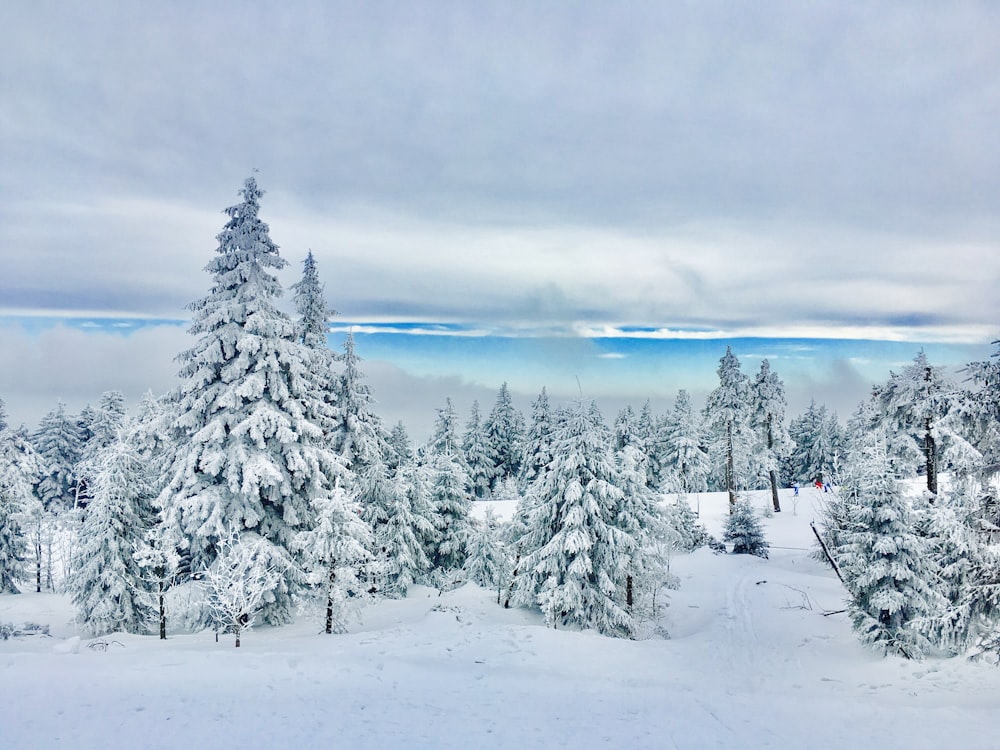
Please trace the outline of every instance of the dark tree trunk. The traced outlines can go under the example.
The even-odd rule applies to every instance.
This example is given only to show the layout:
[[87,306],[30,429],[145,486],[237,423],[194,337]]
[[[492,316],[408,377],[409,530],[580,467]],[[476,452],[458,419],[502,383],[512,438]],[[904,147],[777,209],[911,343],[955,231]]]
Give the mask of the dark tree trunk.
[[925,441],[924,451],[926,463],[926,471],[927,489],[931,494],[936,496],[938,491],[937,464],[937,455],[936,442],[932,434],[930,421],[929,418],[925,424]]
[[42,590],[42,546],[40,542],[35,542],[34,547],[35,547],[36,567],[36,593],[40,593]]
[[626,599],[627,607],[631,610],[634,602],[633,583],[633,576],[628,574],[626,585]]
[[[773,508],[776,513],[781,511],[777,485],[777,473],[773,468],[769,473]],[[769,418],[768,424],[767,439],[768,443],[767,445],[769,453],[773,456],[773,432],[771,422]]]
[[732,422],[727,423],[727,453],[726,476],[726,484],[729,498],[730,512],[732,514],[736,501],[735,474],[733,448]]
[[164,593],[165,587],[163,580],[162,581],[163,572],[159,573],[160,579],[158,586],[159,620],[159,637],[162,641],[166,639],[166,622],[165,599]]
[[333,617],[333,588],[335,581],[335,566],[331,562],[329,570],[329,578],[328,595],[326,611],[325,631],[328,635],[332,633]]

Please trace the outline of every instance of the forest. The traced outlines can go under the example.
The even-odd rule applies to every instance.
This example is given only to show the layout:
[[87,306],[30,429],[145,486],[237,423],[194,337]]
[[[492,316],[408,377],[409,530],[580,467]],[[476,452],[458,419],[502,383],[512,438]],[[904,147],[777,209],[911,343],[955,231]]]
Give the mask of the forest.
[[[219,236],[208,295],[190,304],[192,347],[178,354],[180,384],[166,395],[150,394],[129,413],[121,392],[109,391],[77,415],[57,403],[35,429],[9,425],[0,407],[0,593],[55,591],[70,594],[79,624],[90,633],[167,634],[208,628],[240,638],[256,621],[282,627],[303,606],[321,614],[326,634],[344,632],[368,601],[404,598],[415,584],[450,591],[471,581],[495,593],[496,607],[537,610],[549,627],[634,639],[660,633],[664,592],[680,586],[669,557],[703,548],[768,557],[761,514],[784,513],[778,491],[816,485],[828,496],[816,528],[816,554],[842,578],[854,631],[875,652],[910,657],[965,655],[995,659],[1000,655],[1000,510],[996,483],[1000,460],[1000,359],[969,363],[956,381],[917,351],[911,364],[887,376],[843,423],[820,403],[790,419],[782,380],[765,359],[757,373],[745,373],[730,348],[719,358],[718,385],[700,405],[682,389],[666,414],[627,407],[609,424],[593,401],[552,404],[544,388],[525,417],[503,383],[494,404],[459,416],[449,399],[439,407],[431,439],[415,447],[403,423],[383,424],[351,335],[338,353],[326,344],[332,314],[311,252],[291,290],[296,315],[279,310],[281,257],[259,212],[262,192],[251,176]],[[731,513],[720,539],[708,533],[688,499],[712,491],[727,493]],[[473,512],[474,502],[512,500],[517,509],[509,521]],[[755,490],[769,495],[764,509],[748,502]],[[921,492],[904,490],[918,476]]]

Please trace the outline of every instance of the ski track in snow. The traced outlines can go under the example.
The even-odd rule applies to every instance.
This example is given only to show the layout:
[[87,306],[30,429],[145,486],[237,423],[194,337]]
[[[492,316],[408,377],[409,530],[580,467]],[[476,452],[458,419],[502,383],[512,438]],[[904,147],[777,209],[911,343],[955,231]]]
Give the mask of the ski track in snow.
[[[213,633],[178,634],[166,641],[117,633],[106,652],[90,650],[86,636],[77,642],[66,597],[30,594],[0,597],[0,621],[34,620],[50,623],[54,636],[0,641],[0,748],[8,750],[238,747],[242,749],[327,746],[338,748],[844,748],[997,748],[994,717],[1000,705],[1000,670],[955,659],[918,662],[878,658],[857,644],[845,615],[822,616],[822,611],[842,608],[843,593],[835,576],[801,550],[773,549],[771,560],[699,551],[672,561],[683,587],[671,594],[666,620],[673,638],[630,641],[546,629],[537,613],[499,608],[492,594],[471,586],[445,594],[417,586],[406,600],[381,602],[364,612],[364,622],[343,636],[318,635],[317,623],[307,616],[282,629],[259,628],[246,634],[238,651],[224,635],[216,645]],[[773,545],[809,547],[808,513],[764,519]],[[720,528],[726,505],[713,495],[700,500],[710,531]]]

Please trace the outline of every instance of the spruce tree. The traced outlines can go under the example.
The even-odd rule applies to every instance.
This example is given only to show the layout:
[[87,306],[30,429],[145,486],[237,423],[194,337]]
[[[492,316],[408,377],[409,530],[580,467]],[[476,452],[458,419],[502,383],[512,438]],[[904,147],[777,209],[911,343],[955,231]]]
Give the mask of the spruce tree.
[[388,451],[389,436],[380,418],[373,410],[374,400],[370,387],[364,380],[364,375],[359,367],[360,360],[355,351],[353,334],[349,333],[344,342],[344,352],[342,356],[342,370],[335,382],[334,391],[339,422],[334,434],[334,443],[337,451],[349,468],[358,473],[377,460],[383,460]]
[[432,454],[447,454],[456,455],[461,451],[461,445],[458,437],[457,414],[451,398],[447,396],[445,406],[437,409],[437,413],[432,434],[427,446],[428,452]]
[[888,431],[907,438],[911,443],[907,452],[913,456],[919,456],[919,462],[923,465],[927,490],[932,497],[938,494],[938,469],[946,458],[946,452],[963,456],[963,468],[968,468],[968,462],[977,460],[976,452],[967,443],[958,422],[960,403],[958,389],[945,377],[943,368],[931,366],[924,352],[920,351],[912,363],[898,373],[891,373],[889,380],[878,392],[881,415]]
[[467,541],[469,533],[471,502],[466,490],[468,479],[459,457],[446,452],[433,455],[429,467],[430,478],[430,502],[435,512],[434,517],[437,527],[436,543],[431,558],[432,566],[443,574],[460,569],[465,562]]
[[841,568],[851,598],[849,608],[854,628],[863,642],[882,653],[896,654],[909,658],[920,658],[928,647],[927,639],[918,625],[943,605],[942,597],[930,585],[936,573],[931,569],[927,541],[916,533],[913,513],[898,484],[883,443],[877,431],[852,449],[839,492],[847,496],[853,516],[843,533],[840,550]]
[[80,544],[74,563],[75,575],[70,585],[79,621],[95,634],[123,631],[133,633],[146,633],[156,617],[145,589],[144,572],[135,554],[154,522],[152,503],[153,487],[146,464],[132,443],[129,426],[123,423],[113,442],[103,447],[94,457],[90,501],[85,511]]
[[793,478],[804,483],[810,483],[818,480],[825,483],[832,479],[837,465],[843,451],[843,440],[836,415],[828,413],[825,405],[817,405],[813,399],[804,413],[792,421],[789,428],[789,436],[793,444],[788,466]]
[[375,542],[381,553],[385,585],[383,592],[388,596],[405,597],[410,586],[423,579],[432,566],[426,550],[434,545],[437,529],[433,515],[424,493],[423,480],[418,467],[409,466],[400,471],[395,479],[388,516],[385,522],[375,528]]
[[532,407],[532,419],[527,431],[522,469],[523,482],[526,485],[538,478],[542,474],[552,458],[552,447],[553,417],[546,389],[543,387]]
[[734,511],[738,490],[746,485],[753,440],[751,424],[752,404],[749,380],[741,370],[739,361],[728,346],[726,353],[721,359],[718,370],[719,386],[709,394],[705,410],[707,426],[712,436],[712,445],[715,465],[721,466],[724,479],[724,486],[729,496],[730,512]]
[[463,455],[468,477],[468,488],[473,498],[479,500],[489,497],[492,475],[494,467],[487,449],[484,432],[480,417],[478,401],[474,400],[463,438]]
[[32,442],[44,468],[35,492],[46,509],[57,510],[71,508],[75,502],[76,467],[80,460],[83,444],[79,427],[75,420],[66,413],[65,403],[59,401],[56,408],[47,413],[42,419],[37,430],[32,434]]
[[[21,520],[35,508],[41,513],[41,504],[33,495],[32,486],[37,480],[41,467],[38,457],[28,440],[21,432],[5,426],[0,431],[0,593],[19,593],[17,582],[23,579],[25,571],[26,549]],[[6,426],[5,411],[2,420]]]
[[[179,447],[172,461],[167,485],[159,498],[169,522],[177,528],[192,572],[209,568],[217,556],[219,540],[251,529],[276,549],[272,557],[286,556],[297,533],[313,525],[312,498],[328,493],[344,470],[339,457],[329,448],[320,417],[325,412],[323,389],[292,320],[275,306],[282,289],[274,273],[286,265],[259,214],[261,192],[252,176],[240,192],[243,201],[225,210],[229,218],[218,238],[217,254],[205,269],[214,277],[210,293],[190,306],[195,316],[190,332],[198,338],[194,347],[180,354],[182,383],[176,395],[174,441]],[[281,566],[275,587],[264,596],[264,619],[276,625],[288,620],[297,579],[294,566]]]
[[316,519],[314,527],[299,533],[295,545],[301,550],[310,581],[319,593],[320,600],[324,607],[324,629],[327,634],[344,632],[357,601],[351,601],[364,588],[358,577],[358,573],[368,561],[372,538],[370,527],[360,518],[361,508],[338,483],[331,492],[315,496],[312,501]]
[[753,423],[758,434],[760,448],[758,452],[760,465],[767,474],[771,491],[773,510],[778,513],[781,509],[778,493],[778,471],[784,457],[790,451],[791,443],[785,423],[786,404],[784,385],[777,375],[771,371],[769,361],[764,359],[753,385],[754,408]]
[[502,527],[491,508],[487,508],[482,519],[472,523],[467,544],[467,555],[464,565],[464,570],[469,580],[486,589],[497,591],[497,603],[500,604],[504,588],[510,574],[511,561],[503,541]]
[[678,393],[672,410],[664,418],[658,450],[661,462],[662,488],[683,495],[706,491],[710,464],[709,456],[705,447],[706,437],[700,414],[693,409],[688,392],[682,389]]
[[331,317],[337,313],[327,306],[324,296],[324,286],[320,281],[313,253],[310,249],[303,264],[303,273],[300,281],[292,285],[293,299],[298,316],[296,336],[299,342],[313,350],[330,352],[327,342],[328,323]]
[[524,504],[530,513],[520,540],[523,557],[518,563],[521,572],[516,581],[516,601],[524,606],[540,606],[549,627],[593,628],[608,635],[626,636],[632,634],[635,622],[627,604],[629,574],[639,541],[616,525],[615,515],[624,503],[624,494],[618,485],[619,477],[611,447],[612,439],[595,406],[578,402],[563,414],[553,436],[553,461],[528,491],[531,499]]
[[415,458],[407,431],[403,422],[399,421],[391,430],[388,449],[384,460],[387,468],[391,473],[395,473],[400,467],[409,463]]
[[524,435],[525,427],[523,415],[513,405],[506,381],[505,381],[501,386],[493,409],[485,424],[486,441],[494,469],[491,485],[491,489],[495,489],[497,485],[506,479],[519,476],[524,454]]
[[752,506],[748,500],[740,500],[736,504],[731,514],[726,521],[723,538],[725,542],[732,543],[734,554],[749,554],[764,558],[768,557],[769,546],[766,540],[763,527]]

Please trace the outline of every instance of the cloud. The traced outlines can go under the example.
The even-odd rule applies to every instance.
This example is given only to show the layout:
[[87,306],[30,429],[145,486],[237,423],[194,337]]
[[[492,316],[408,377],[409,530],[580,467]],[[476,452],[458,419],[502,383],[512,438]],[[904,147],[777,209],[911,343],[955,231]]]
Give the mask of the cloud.
[[178,365],[173,361],[176,354],[192,345],[192,338],[178,326],[153,326],[125,333],[90,329],[84,330],[58,325],[31,334],[19,325],[3,324],[0,328],[0,350],[4,351],[7,365],[0,369],[0,397],[6,402],[11,424],[25,423],[32,427],[62,399],[70,412],[77,412],[88,403],[95,404],[106,390],[122,391],[130,406],[135,406],[148,389],[159,396],[177,384]]

